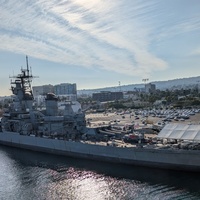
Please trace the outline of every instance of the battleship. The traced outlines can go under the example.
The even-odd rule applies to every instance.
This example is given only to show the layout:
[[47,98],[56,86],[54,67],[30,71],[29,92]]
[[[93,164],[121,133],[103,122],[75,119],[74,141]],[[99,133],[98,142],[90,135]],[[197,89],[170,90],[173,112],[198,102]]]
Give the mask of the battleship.
[[80,109],[75,111],[73,108],[73,102],[67,101],[62,103],[62,110],[58,106],[58,97],[52,93],[47,93],[45,101],[45,109],[38,109],[35,103],[31,84],[34,77],[28,63],[28,57],[26,57],[26,69],[21,69],[21,73],[16,76],[11,77],[14,81],[11,80],[11,90],[13,94],[13,100],[9,107],[4,112],[0,124],[0,144],[22,149],[59,155],[67,157],[74,157],[84,159],[97,160],[99,161],[142,166],[176,170],[196,171],[200,172],[200,150],[198,140],[187,140],[179,138],[169,137],[170,133],[174,132],[169,127],[164,129],[158,135],[157,140],[145,139],[144,136],[134,134],[134,130],[125,133],[122,131],[112,130],[111,126],[103,127],[90,127],[87,123],[84,111]]

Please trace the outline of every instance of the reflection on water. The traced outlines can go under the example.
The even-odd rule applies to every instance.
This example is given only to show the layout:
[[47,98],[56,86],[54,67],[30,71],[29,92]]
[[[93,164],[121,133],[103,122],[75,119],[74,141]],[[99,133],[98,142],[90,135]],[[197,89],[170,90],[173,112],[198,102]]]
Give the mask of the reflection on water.
[[173,171],[161,170],[123,165],[117,165],[93,161],[89,161],[45,154],[4,147],[0,147],[0,195],[1,199],[18,199],[22,200],[37,199],[63,199],[84,200],[89,199],[102,200],[107,199],[111,200],[126,199],[162,199],[166,200],[170,199],[200,199],[199,185],[200,175],[199,173],[192,173]]

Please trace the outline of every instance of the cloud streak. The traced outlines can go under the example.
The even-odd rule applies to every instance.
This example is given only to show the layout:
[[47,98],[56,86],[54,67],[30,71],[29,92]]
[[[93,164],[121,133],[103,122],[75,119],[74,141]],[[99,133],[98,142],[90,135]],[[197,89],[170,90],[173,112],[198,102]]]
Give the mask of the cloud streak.
[[[184,19],[180,22],[176,22],[161,28],[160,21],[155,17],[159,15],[161,16],[167,12],[161,9],[160,13],[154,12],[161,6],[157,0],[150,3],[147,1],[136,1],[126,0],[122,1],[118,0],[114,1],[108,0],[96,0],[92,1],[88,0],[53,0],[51,1],[45,0],[27,1],[8,0],[0,3],[0,36],[1,44],[0,49],[8,51],[31,55],[33,57],[71,65],[86,67],[92,69],[96,68],[107,71],[120,73],[131,76],[149,76],[155,71],[165,70],[169,65],[163,58],[159,57],[150,49],[153,42],[161,40],[164,38],[172,36],[174,32],[179,33],[183,30],[188,32],[197,30],[196,25],[200,25],[196,17],[192,17],[189,22]],[[156,28],[160,28],[159,32]]]

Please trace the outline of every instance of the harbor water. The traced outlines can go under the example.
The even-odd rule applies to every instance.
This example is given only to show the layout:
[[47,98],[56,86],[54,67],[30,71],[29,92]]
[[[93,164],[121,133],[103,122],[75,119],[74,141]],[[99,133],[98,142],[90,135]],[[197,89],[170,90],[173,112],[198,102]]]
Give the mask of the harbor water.
[[35,199],[40,200],[58,200],[56,199],[70,200],[130,200],[134,199],[139,200],[150,199],[155,200],[200,199],[200,174],[196,173],[162,170],[147,168],[112,164],[65,157],[33,152],[9,147],[0,146],[0,200],[31,200]]

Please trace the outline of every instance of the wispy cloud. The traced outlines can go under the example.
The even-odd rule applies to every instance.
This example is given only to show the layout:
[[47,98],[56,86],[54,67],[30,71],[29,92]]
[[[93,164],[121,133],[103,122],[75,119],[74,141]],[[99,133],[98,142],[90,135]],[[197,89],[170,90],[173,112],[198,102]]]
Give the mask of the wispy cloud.
[[190,55],[195,56],[199,56],[200,54],[200,47],[192,51]]
[[[167,62],[158,56],[150,49],[151,43],[158,39],[165,38],[170,31],[168,26],[157,31],[156,29],[160,26],[159,21],[155,16],[162,15],[162,10],[156,14],[155,11],[159,5],[159,1],[150,2],[146,1],[118,0],[114,1],[108,0],[50,0],[21,1],[13,0],[8,0],[0,3],[0,38],[1,42],[0,49],[10,51],[26,54],[39,58],[72,65],[76,65],[91,68],[97,68],[133,76],[143,76],[150,75],[153,71],[165,70],[168,66]],[[175,22],[170,30],[195,30],[196,25],[199,25],[199,20],[194,17],[188,22],[183,20],[176,29],[176,24]]]

